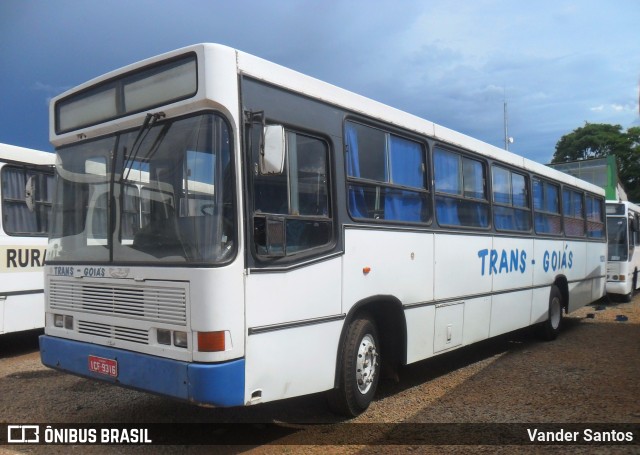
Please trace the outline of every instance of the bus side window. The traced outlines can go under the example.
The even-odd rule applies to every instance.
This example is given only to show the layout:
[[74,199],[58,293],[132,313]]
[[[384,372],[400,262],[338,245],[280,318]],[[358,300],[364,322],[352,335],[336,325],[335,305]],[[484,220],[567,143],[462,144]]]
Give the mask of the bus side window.
[[346,122],[345,129],[346,163],[349,184],[348,205],[351,216],[355,218],[409,222],[426,222],[430,219],[426,184],[426,168],[424,147],[419,143],[378,129],[353,122]]
[[489,227],[489,207],[485,185],[485,166],[483,162],[463,156],[458,153],[436,148],[434,152],[434,175],[436,199],[436,217],[440,225],[459,226],[485,228]]
[[[2,170],[2,187],[3,225],[6,232],[13,235],[20,234],[46,236],[49,229],[49,217],[52,203],[54,178],[52,174],[13,166],[5,166]],[[28,181],[32,182],[34,191],[31,198],[31,207],[28,206],[26,195],[26,186]]]
[[533,178],[533,197],[535,217],[535,229],[537,233],[558,235],[562,233],[559,197],[559,186],[536,178]]
[[530,206],[527,189],[528,187],[528,178],[521,174],[516,173],[504,168],[494,165],[492,168],[492,180],[494,211],[494,224],[497,230],[514,231],[530,231],[531,225]]
[[269,256],[284,256],[329,244],[332,238],[332,225],[330,209],[328,147],[325,141],[303,134],[287,131],[286,136],[287,154],[283,173],[263,175],[257,173],[254,177],[254,239],[257,254]]
[[586,200],[587,228],[587,236],[591,238],[603,238],[605,230],[604,231],[603,203],[602,199],[587,195]]
[[563,190],[563,211],[565,230],[565,234],[568,236],[581,237],[585,235],[585,220],[583,206],[583,196],[581,192],[576,191],[565,188]]

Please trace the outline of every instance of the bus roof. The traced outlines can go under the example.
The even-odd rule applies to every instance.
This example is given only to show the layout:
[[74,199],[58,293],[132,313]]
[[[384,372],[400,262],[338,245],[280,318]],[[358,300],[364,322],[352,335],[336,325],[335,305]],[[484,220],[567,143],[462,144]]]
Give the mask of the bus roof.
[[[182,48],[138,62],[108,73],[86,82],[52,99],[50,107],[50,140],[57,145],[61,145],[66,139],[85,138],[86,128],[56,135],[54,125],[55,103],[66,97],[106,82],[121,75],[130,73],[144,67],[194,51],[202,61],[198,62],[198,72],[201,76],[206,68],[235,68],[236,72],[325,102],[365,116],[381,120],[399,127],[485,156],[529,171],[544,177],[559,181],[604,196],[604,190],[597,186],[500,148],[405,112],[280,65],[229,47],[218,44],[203,43]],[[121,128],[135,121],[139,125],[147,112],[139,112],[123,118],[111,120],[92,133],[102,134],[112,128]],[[207,90],[199,90],[195,98],[177,103],[175,112],[184,112],[184,105],[192,102],[201,101],[206,95]],[[203,86],[211,82],[207,78],[197,83]],[[82,134],[75,134],[82,130]]]
[[303,74],[244,52],[237,51],[238,71],[255,78],[286,88],[369,117],[380,119],[392,124],[470,151],[476,152],[493,159],[522,168],[542,176],[557,180],[604,196],[604,189],[590,183],[531,160],[424,119]]
[[616,204],[623,205],[627,208],[626,209],[633,212],[640,213],[640,205],[632,202],[624,200],[626,201],[619,200],[621,201],[613,200],[606,200],[607,205],[608,204]]
[[50,152],[41,151],[17,146],[1,143],[0,144],[0,162],[27,163],[38,165],[55,165],[55,154]]

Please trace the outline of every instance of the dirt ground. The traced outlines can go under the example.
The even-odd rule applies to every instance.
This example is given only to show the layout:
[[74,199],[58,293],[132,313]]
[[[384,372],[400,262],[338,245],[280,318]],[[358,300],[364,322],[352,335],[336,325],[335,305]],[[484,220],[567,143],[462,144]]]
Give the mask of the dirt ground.
[[[198,431],[231,431],[231,444],[210,446],[184,444],[179,446],[82,446],[10,445],[0,446],[1,454],[44,453],[150,453],[318,453],[567,453],[640,453],[640,294],[630,303],[600,303],[588,306],[566,317],[562,334],[553,342],[540,342],[528,328],[402,368],[398,382],[389,379],[381,381],[376,399],[364,415],[346,422],[328,411],[322,394],[244,408],[222,409],[199,408],[188,404],[67,375],[48,369],[41,365],[37,348],[38,331],[0,337],[0,423],[83,424],[117,423],[138,424],[162,423],[167,437],[179,436],[186,426],[172,427],[173,423],[185,423]],[[500,434],[547,427],[556,431],[561,428],[581,430],[592,427],[605,431],[620,428],[634,430],[635,445],[498,445]],[[478,439],[492,445],[469,445]]]

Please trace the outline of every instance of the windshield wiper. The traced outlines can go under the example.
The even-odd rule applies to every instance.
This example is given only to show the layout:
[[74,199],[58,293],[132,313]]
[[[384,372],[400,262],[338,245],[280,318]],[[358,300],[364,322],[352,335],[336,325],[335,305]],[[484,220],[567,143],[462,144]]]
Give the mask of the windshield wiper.
[[[123,172],[121,176],[120,183],[122,183],[127,180],[132,169],[132,166],[136,159],[142,144],[147,135],[158,120],[166,116],[163,112],[152,114],[148,112],[143,123],[139,130],[137,135],[133,143],[129,157],[125,161],[123,167]],[[126,170],[126,176],[124,173]],[[125,153],[126,155],[126,148]]]

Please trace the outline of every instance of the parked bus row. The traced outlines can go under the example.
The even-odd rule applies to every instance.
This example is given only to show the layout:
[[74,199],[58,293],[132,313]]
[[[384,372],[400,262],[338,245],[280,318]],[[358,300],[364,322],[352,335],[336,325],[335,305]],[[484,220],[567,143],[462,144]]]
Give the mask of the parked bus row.
[[51,101],[50,138],[57,153],[55,195],[51,208],[45,269],[45,334],[39,339],[43,364],[66,372],[205,405],[224,406],[248,405],[324,391],[333,410],[352,417],[364,411],[373,399],[382,370],[390,370],[520,328],[536,325],[544,338],[553,340],[561,329],[562,315],[601,298],[607,282],[607,240],[603,189],[443,127],[245,53],[219,45],[204,44],[184,48],[111,72],[70,90]]

